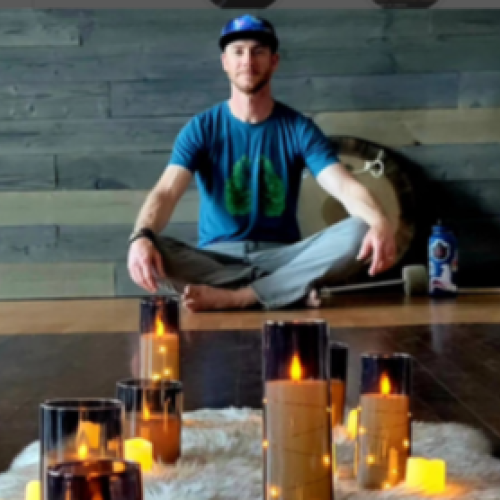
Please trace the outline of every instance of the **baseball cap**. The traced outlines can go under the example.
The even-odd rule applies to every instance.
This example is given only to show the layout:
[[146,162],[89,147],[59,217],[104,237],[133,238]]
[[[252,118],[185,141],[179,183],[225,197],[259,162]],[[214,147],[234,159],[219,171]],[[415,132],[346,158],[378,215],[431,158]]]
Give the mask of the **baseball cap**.
[[223,52],[227,44],[239,39],[254,39],[270,47],[273,52],[277,51],[279,43],[274,27],[268,20],[250,15],[246,14],[230,20],[222,29],[219,40],[219,46]]

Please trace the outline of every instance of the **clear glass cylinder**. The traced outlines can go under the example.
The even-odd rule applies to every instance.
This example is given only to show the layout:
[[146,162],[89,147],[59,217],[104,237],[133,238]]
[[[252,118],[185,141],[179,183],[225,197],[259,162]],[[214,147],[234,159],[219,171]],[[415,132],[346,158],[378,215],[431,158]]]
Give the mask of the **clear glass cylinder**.
[[333,500],[332,438],[328,356],[328,341],[329,329],[326,322],[320,320],[283,322],[267,321],[263,329],[263,362],[264,408],[263,443],[264,473],[264,499],[299,500]]
[[349,352],[347,344],[340,342],[332,342],[329,347],[330,359],[330,385],[332,416],[332,428],[342,425],[344,419],[345,403],[346,397],[347,377],[348,355]]
[[140,312],[140,378],[156,380],[181,380],[180,373],[179,345],[180,341],[180,312],[179,301],[177,297],[166,296],[168,297],[149,297],[141,299]]
[[91,460],[80,462],[70,462],[49,466],[46,473],[47,495],[46,500],[143,500],[142,474],[139,465],[132,462],[121,460],[103,459],[105,460]]
[[122,428],[123,406],[119,400],[107,399],[77,398],[73,399],[50,399],[40,405],[40,474],[42,499],[46,498],[45,479],[48,466],[77,461],[104,459],[123,459],[123,443]]
[[389,489],[405,479],[407,458],[411,455],[411,392],[412,358],[406,354],[379,354],[368,353],[361,356],[361,382],[357,445],[357,481],[359,486],[366,489]]
[[117,398],[123,402],[125,411],[124,424],[124,438],[128,439],[140,437],[147,440],[152,444],[154,460],[165,464],[174,464],[181,455],[181,442],[183,399],[182,384],[177,381],[132,379],[117,382]]

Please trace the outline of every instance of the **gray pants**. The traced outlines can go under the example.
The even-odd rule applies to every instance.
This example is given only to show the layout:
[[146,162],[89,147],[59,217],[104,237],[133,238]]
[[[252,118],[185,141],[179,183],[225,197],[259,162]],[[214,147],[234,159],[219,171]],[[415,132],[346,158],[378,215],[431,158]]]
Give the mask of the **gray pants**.
[[169,237],[159,237],[156,243],[162,255],[169,286],[173,292],[182,293],[186,284],[203,284],[231,289],[249,286],[253,289],[263,307],[267,309],[275,309],[297,303],[304,299],[312,289],[342,283],[367,264],[356,260],[363,239],[368,229],[368,225],[358,217],[350,217],[294,244],[243,241],[237,242],[218,243],[199,249]]

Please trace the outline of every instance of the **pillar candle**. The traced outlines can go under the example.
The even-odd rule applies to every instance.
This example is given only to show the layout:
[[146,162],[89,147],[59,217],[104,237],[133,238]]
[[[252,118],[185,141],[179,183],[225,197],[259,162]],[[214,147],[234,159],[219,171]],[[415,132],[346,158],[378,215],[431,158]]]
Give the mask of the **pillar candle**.
[[268,445],[267,486],[270,498],[278,498],[284,500],[299,498],[303,500],[331,500],[331,450],[325,445],[329,442],[328,435],[331,424],[328,412],[328,382],[323,380],[276,380],[265,382],[266,397],[266,428]]
[[179,380],[179,335],[167,332],[169,331],[162,332],[158,332],[142,334],[140,339],[141,378],[157,380],[163,379],[172,380]]
[[407,395],[401,394],[363,394],[360,399],[359,434],[359,446],[358,483],[361,487],[377,489],[395,485],[404,478],[406,469],[406,462],[408,455],[409,427],[408,417],[409,407],[409,399]]

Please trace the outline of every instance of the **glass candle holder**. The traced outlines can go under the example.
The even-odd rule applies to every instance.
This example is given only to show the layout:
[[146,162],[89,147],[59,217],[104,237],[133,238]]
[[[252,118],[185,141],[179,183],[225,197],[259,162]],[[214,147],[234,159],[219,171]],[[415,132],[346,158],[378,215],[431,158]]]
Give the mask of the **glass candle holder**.
[[149,297],[141,299],[140,314],[140,378],[158,380],[180,380],[179,360],[180,328],[180,313],[179,300],[175,297]]
[[332,438],[328,357],[328,324],[323,321],[301,321],[281,322],[267,321],[263,329],[263,354],[264,414],[263,433],[264,499],[270,499],[313,498],[317,500],[333,500]]
[[42,499],[46,498],[45,479],[48,466],[69,462],[99,459],[123,459],[123,444],[122,429],[123,407],[119,400],[107,399],[77,398],[73,399],[50,399],[40,405],[40,474]]
[[347,379],[348,353],[348,348],[347,344],[340,342],[332,342],[329,347],[330,361],[330,391],[332,414],[332,428],[342,425],[344,419]]
[[103,459],[79,462],[70,462],[49,466],[46,473],[47,495],[46,500],[143,500],[142,476],[138,464],[122,460]]
[[181,441],[183,398],[182,384],[177,381],[138,379],[129,379],[117,382],[117,398],[123,402],[125,411],[124,424],[124,439],[143,438],[152,444],[153,457],[155,461],[173,465],[181,455]]
[[361,381],[358,438],[357,447],[358,451],[357,478],[358,486],[367,489],[388,489],[403,481],[406,475],[406,462],[411,453],[411,388],[412,358],[405,354],[364,354],[361,358]]

